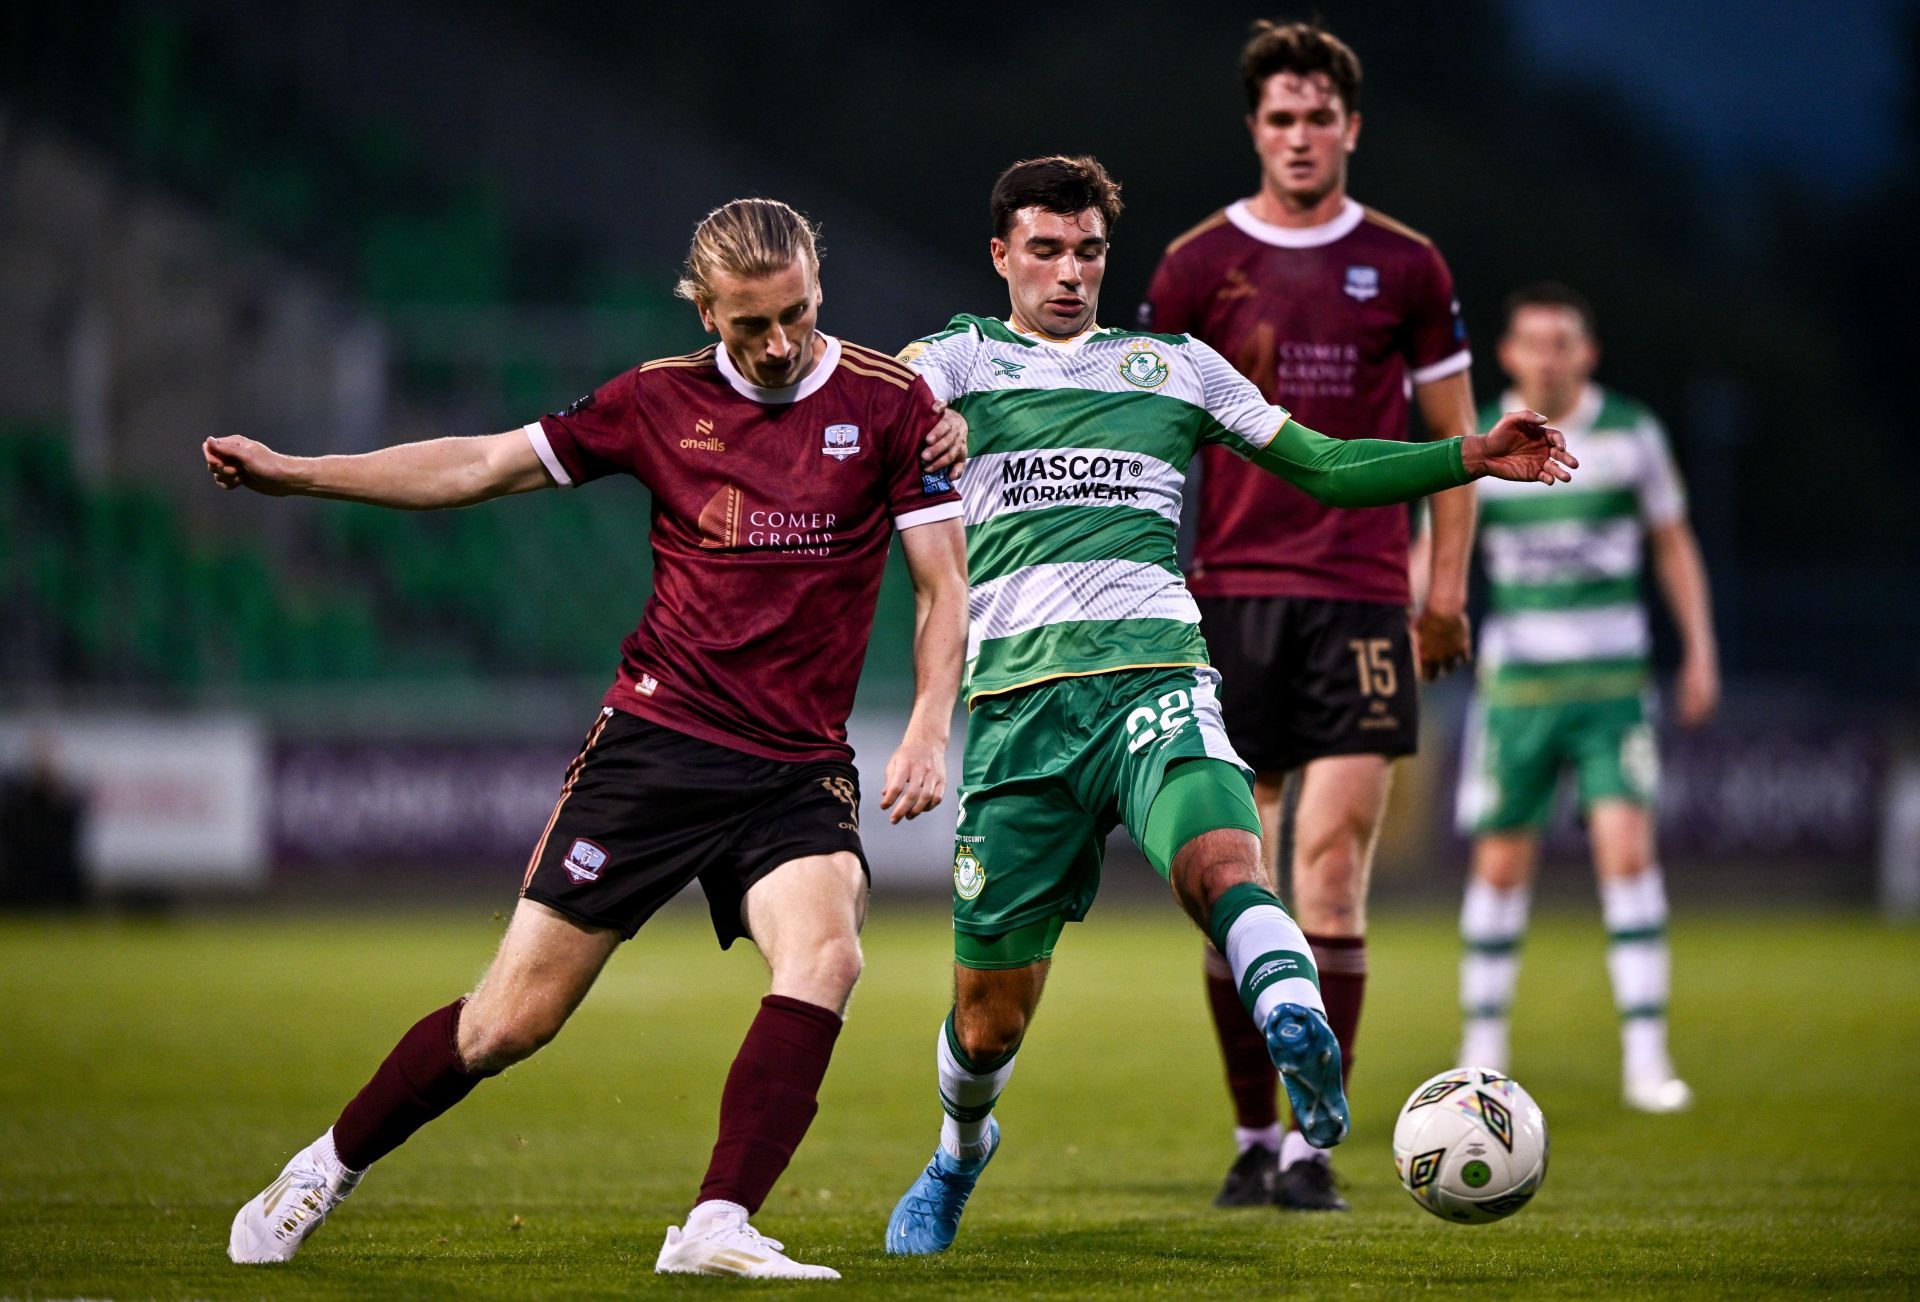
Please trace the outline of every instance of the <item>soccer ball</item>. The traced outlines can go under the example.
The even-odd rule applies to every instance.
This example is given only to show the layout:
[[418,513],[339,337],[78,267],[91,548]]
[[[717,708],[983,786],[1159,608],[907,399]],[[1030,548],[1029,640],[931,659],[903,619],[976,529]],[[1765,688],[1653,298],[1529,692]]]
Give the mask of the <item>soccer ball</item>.
[[1550,1147],[1543,1113],[1524,1089],[1503,1074],[1485,1069],[1461,1068],[1436,1075],[1416,1089],[1398,1114],[1393,1140],[1395,1166],[1402,1184],[1421,1206],[1443,1219],[1465,1223],[1484,1223],[1502,1219],[1528,1204],[1544,1180]]

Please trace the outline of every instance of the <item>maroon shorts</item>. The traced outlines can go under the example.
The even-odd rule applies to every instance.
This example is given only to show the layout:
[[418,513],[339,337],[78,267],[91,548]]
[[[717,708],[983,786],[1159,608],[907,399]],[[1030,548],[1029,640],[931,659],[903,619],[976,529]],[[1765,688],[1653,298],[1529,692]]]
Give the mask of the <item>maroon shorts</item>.
[[1285,773],[1318,758],[1349,754],[1408,755],[1416,752],[1418,736],[1418,685],[1406,609],[1385,603],[1282,597],[1197,599],[1210,662],[1221,673],[1220,704],[1230,742],[1248,765],[1261,774]]
[[549,824],[530,860],[521,894],[585,925],[613,929],[630,939],[659,908],[695,879],[702,885],[722,949],[746,933],[741,909],[747,890],[776,867],[795,858],[840,852],[853,853],[868,872],[858,830],[858,771],[842,761],[777,761],[735,751],[606,707],[571,764]]

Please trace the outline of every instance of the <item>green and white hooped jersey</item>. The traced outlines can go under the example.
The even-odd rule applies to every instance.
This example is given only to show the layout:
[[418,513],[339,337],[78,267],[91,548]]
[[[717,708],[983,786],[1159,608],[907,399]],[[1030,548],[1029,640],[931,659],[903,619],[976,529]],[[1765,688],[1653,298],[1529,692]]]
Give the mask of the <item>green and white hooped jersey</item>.
[[[1646,684],[1650,639],[1640,580],[1645,533],[1685,518],[1685,494],[1663,430],[1656,418],[1637,402],[1590,384],[1569,416],[1558,423],[1580,465],[1571,484],[1553,486],[1486,479],[1479,485],[1480,543],[1490,583],[1490,607],[1480,651],[1483,698],[1495,705],[1527,705],[1634,695]],[[1521,403],[1509,393],[1501,399],[1506,410]],[[1482,422],[1497,419],[1500,408],[1487,408]]]
[[1029,336],[998,320],[960,314],[943,332],[915,341],[899,355],[969,422],[970,461],[961,483],[970,569],[967,699],[1057,678],[1135,668],[1207,664],[1198,611],[1176,562],[1176,537],[1187,465],[1203,443],[1216,442],[1245,457],[1266,447],[1289,418],[1212,348],[1190,337],[1100,328],[1064,343]]

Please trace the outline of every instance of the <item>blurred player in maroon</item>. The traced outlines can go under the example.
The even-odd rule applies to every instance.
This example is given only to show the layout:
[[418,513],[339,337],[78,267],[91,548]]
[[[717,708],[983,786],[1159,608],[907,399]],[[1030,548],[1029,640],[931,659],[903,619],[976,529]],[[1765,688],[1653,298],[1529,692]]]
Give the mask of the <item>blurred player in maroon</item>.
[[[1409,563],[1409,513],[1401,507],[1336,509],[1211,447],[1202,451],[1198,533],[1189,576],[1213,663],[1223,674],[1222,708],[1233,745],[1255,770],[1269,871],[1275,875],[1287,778],[1298,770],[1290,905],[1314,949],[1329,1019],[1350,1072],[1367,971],[1365,906],[1371,862],[1390,782],[1390,761],[1417,748],[1417,672],[1429,679],[1465,661],[1470,645],[1464,602],[1475,505],[1468,489],[1432,498],[1432,529]],[[1348,46],[1313,24],[1260,23],[1240,59],[1248,126],[1262,170],[1259,192],[1218,212],[1170,244],[1151,282],[1142,325],[1203,339],[1305,424],[1351,437],[1407,439],[1410,393],[1432,439],[1474,433],[1467,344],[1448,267],[1428,239],[1348,197],[1345,174],[1359,137],[1360,64]],[[1216,1202],[1345,1211],[1322,1151],[1277,1126],[1276,1078],[1264,1045],[1250,1029],[1223,961],[1209,950],[1206,981],[1235,1105],[1240,1153]]]
[[[333,1125],[234,1218],[229,1252],[235,1262],[286,1261],[371,1165],[490,1076],[531,1055],[558,1033],[615,949],[690,881],[701,881],[721,947],[748,935],[771,967],[771,984],[721,1093],[719,1138],[686,1226],[669,1228],[656,1270],[769,1278],[837,1278],[832,1269],[795,1262],[748,1224],[804,1135],[862,960],[858,939],[869,887],[858,827],[858,779],[845,733],[891,537],[899,532],[917,594],[916,697],[903,742],[889,761],[881,803],[897,822],[936,807],[945,792],[944,757],[966,635],[967,590],[960,500],[943,468],[964,456],[964,423],[937,404],[922,379],[887,355],[818,332],[818,256],[812,226],[786,204],[752,198],[717,208],[697,228],[681,289],[720,344],[636,367],[565,410],[508,433],[404,445],[354,457],[288,458],[243,437],[206,440],[206,464],[219,485],[427,509],[630,473],[652,491],[653,593],[527,867],[516,914],[480,986],[415,1024]],[[555,579],[594,557],[554,556]]]

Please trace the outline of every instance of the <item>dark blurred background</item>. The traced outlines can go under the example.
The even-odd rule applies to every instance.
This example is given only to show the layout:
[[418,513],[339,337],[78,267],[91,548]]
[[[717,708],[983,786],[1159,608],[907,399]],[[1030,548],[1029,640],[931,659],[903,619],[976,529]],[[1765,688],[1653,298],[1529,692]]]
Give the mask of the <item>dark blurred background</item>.
[[[1005,310],[986,256],[988,186],[1015,157],[1094,151],[1127,187],[1103,316],[1125,323],[1165,242],[1256,184],[1234,64],[1251,19],[1301,11],[1120,2],[1078,11],[825,4],[751,10],[685,5],[73,1],[5,8],[0,53],[0,761],[57,755],[92,802],[83,837],[98,890],[295,882],[372,864],[418,862],[492,883],[530,840],[648,587],[644,491],[623,482],[434,516],[215,494],[199,465],[203,435],[238,431],[298,453],[519,426],[642,359],[700,346],[698,321],[670,292],[693,223],[741,193],[787,198],[824,225],[828,329],[888,350],[964,311]],[[1888,0],[1726,6],[1471,0],[1452,4],[1324,3],[1317,11],[1366,63],[1354,195],[1433,237],[1452,264],[1476,349],[1476,393],[1493,395],[1500,300],[1519,282],[1552,276],[1593,298],[1607,349],[1599,378],[1651,404],[1671,428],[1713,584],[1730,700],[1720,723],[1668,746],[1667,856],[1708,882],[1920,907],[1920,792],[1911,734],[1920,712],[1920,481],[1907,456],[1906,382],[1920,356],[1911,306],[1920,284],[1920,9]],[[1404,769],[1382,889],[1450,893],[1462,858],[1445,819],[1463,683],[1430,693],[1428,758]],[[906,695],[911,598],[895,573],[884,596],[856,740],[882,761]],[[946,825],[875,847],[906,879],[944,881]]]

